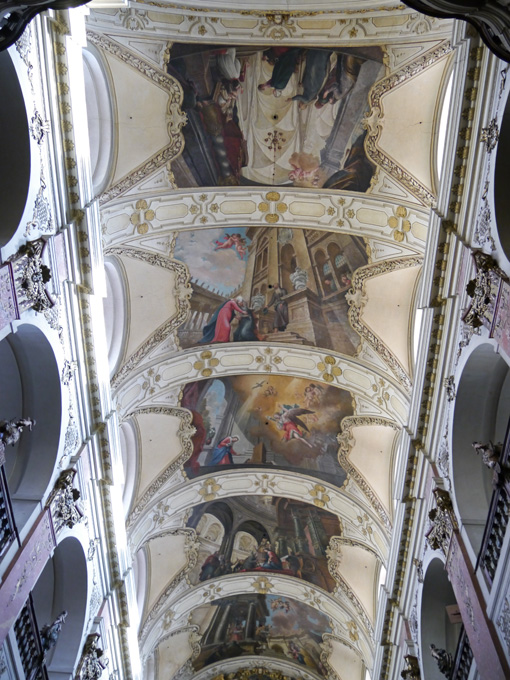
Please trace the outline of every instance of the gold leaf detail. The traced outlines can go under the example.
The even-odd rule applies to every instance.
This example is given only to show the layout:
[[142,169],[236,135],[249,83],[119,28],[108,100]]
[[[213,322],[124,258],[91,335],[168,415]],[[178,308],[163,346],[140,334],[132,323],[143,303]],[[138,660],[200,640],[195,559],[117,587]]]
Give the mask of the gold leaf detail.
[[266,194],[266,200],[269,201],[275,201],[273,202],[279,201],[281,197],[279,193],[275,191],[271,191]]

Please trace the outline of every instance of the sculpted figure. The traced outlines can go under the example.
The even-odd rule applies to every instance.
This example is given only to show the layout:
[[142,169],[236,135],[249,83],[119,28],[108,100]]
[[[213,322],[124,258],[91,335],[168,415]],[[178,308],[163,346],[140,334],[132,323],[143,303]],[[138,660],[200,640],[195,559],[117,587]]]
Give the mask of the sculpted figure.
[[36,423],[35,419],[27,418],[22,418],[18,420],[2,421],[0,423],[0,441],[5,445],[13,445],[19,441],[24,428],[28,427],[30,431]]
[[51,625],[44,625],[40,632],[42,648],[44,653],[48,651],[56,645],[59,636],[63,625],[68,614],[69,613],[64,609]]
[[502,444],[495,444],[491,441],[487,444],[477,441],[476,441],[471,444],[477,454],[481,454],[483,463],[490,469],[498,471],[499,465],[499,460],[501,452]]
[[439,671],[447,678],[450,679],[453,668],[453,658],[451,654],[445,650],[437,647],[434,644],[430,644],[430,650],[432,657],[436,660]]

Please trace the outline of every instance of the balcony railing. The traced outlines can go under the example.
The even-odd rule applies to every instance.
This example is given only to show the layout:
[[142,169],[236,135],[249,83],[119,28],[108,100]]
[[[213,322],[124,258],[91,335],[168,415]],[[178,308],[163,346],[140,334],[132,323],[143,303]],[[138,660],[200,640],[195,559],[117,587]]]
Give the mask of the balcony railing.
[[481,547],[475,568],[482,571],[489,587],[492,587],[509,519],[510,507],[510,481],[507,476],[506,470],[510,456],[510,426],[508,427],[499,462],[502,470],[501,481],[493,492]]
[[469,640],[464,628],[462,627],[458,643],[454,660],[453,673],[452,671],[451,680],[467,680],[473,660],[473,653],[470,646]]
[[27,601],[14,625],[15,634],[22,665],[25,675],[26,680],[48,680],[48,676],[44,661],[44,656],[31,595]]
[[0,561],[11,545],[17,539],[17,532],[15,523],[5,474],[4,467],[0,465]]

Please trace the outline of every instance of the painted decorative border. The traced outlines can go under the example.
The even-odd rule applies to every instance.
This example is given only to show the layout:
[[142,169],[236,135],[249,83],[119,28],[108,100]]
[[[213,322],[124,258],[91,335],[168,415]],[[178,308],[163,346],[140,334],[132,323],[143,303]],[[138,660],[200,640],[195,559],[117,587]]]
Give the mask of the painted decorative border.
[[[138,35],[162,38],[162,30],[166,38],[173,42],[180,40],[185,41],[219,43],[233,42],[258,43],[262,41],[283,41],[287,44],[300,44],[304,42],[328,40],[330,44],[354,45],[396,43],[416,34],[420,40],[447,37],[451,32],[452,22],[441,22],[432,17],[425,17],[414,10],[401,5],[357,9],[333,10],[271,10],[211,8],[188,7],[159,0],[149,0],[145,2],[135,2],[127,9],[121,9],[109,15],[92,15],[88,24],[103,28],[110,33],[121,33],[125,35],[137,30]],[[172,23],[158,21],[158,14],[163,13],[173,16]],[[397,20],[388,25],[388,13],[396,10],[398,14]]]
[[412,386],[410,378],[404,368],[391,351],[381,340],[362,320],[363,309],[367,301],[367,297],[364,288],[366,281],[380,275],[408,268],[419,266],[423,265],[423,258],[419,256],[412,256],[406,258],[384,261],[362,267],[355,272],[352,281],[352,287],[353,293],[348,295],[348,300],[350,304],[349,319],[351,325],[370,345],[387,364],[407,391],[411,392]]
[[170,477],[188,460],[192,453],[193,447],[191,439],[196,430],[191,424],[192,420],[192,416],[190,412],[182,408],[160,407],[153,406],[135,410],[122,418],[123,422],[140,415],[164,415],[174,417],[180,419],[179,429],[177,433],[182,449],[182,451],[176,460],[166,467],[149,486],[138,500],[135,507],[137,512],[141,511],[157,493]]
[[187,119],[186,115],[180,109],[182,101],[182,89],[176,80],[141,56],[136,54],[108,36],[93,31],[89,29],[86,34],[89,41],[98,48],[104,50],[140,73],[146,78],[170,95],[167,110],[167,130],[171,142],[166,147],[155,154],[139,167],[107,189],[98,197],[100,206],[118,197],[133,187],[150,174],[170,161],[178,157],[184,149],[184,139],[181,130]]
[[151,537],[144,546],[151,541],[168,535],[177,536],[185,536],[185,544],[184,549],[186,556],[186,564],[172,580],[165,587],[163,591],[158,597],[155,603],[143,618],[143,623],[140,628],[138,636],[141,644],[142,644],[152,623],[158,616],[162,608],[178,585],[185,579],[187,572],[196,565],[198,558],[198,543],[196,539],[196,533],[194,529],[186,528],[179,528],[165,531]]
[[389,92],[419,74],[442,58],[451,53],[453,48],[449,41],[445,42],[426,53],[410,64],[405,66],[378,82],[369,93],[370,112],[365,121],[365,127],[369,130],[365,142],[365,150],[372,161],[381,167],[426,205],[431,207],[435,205],[436,198],[432,192],[408,172],[402,168],[377,145],[382,132],[382,123],[384,123],[383,97]]
[[342,421],[342,432],[337,436],[337,440],[340,446],[338,456],[339,461],[345,471],[357,484],[369,501],[388,531],[392,530],[392,522],[381,502],[371,487],[357,469],[351,463],[349,459],[349,455],[354,443],[354,438],[352,434],[353,428],[366,425],[390,427],[399,433],[400,429],[395,422],[384,418],[378,418],[362,416],[347,416]]
[[193,291],[189,285],[189,276],[186,266],[179,262],[157,254],[136,249],[119,246],[114,246],[105,250],[105,255],[116,255],[120,257],[129,257],[167,270],[175,273],[176,277],[177,314],[158,328],[127,360],[114,376],[111,381],[112,390],[116,388],[139,363],[159,344],[171,335],[187,318],[189,311],[189,300]]

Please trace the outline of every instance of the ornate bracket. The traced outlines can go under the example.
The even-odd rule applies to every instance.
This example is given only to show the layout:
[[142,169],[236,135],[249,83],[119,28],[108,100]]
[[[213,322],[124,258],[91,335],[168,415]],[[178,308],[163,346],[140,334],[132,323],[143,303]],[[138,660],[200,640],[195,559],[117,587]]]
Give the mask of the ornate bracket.
[[496,260],[486,253],[476,251],[473,255],[476,267],[476,277],[467,284],[466,291],[473,301],[462,321],[475,329],[484,326],[492,331],[496,314],[497,305],[502,281],[508,280],[506,275],[498,266]]
[[429,518],[432,522],[432,526],[426,535],[427,541],[432,549],[436,550],[440,549],[446,557],[448,556],[452,534],[459,528],[454,513],[450,495],[447,491],[437,488],[433,491],[436,501],[436,507],[429,512]]
[[77,672],[75,676],[75,680],[98,680],[102,675],[109,663],[109,659],[104,656],[104,652],[98,645],[100,635],[96,633],[88,635],[82,652],[82,656],[79,663]]
[[406,655],[404,658],[407,667],[401,672],[401,677],[404,680],[421,680],[420,670],[418,658],[412,655]]
[[61,473],[56,483],[48,504],[51,510],[54,527],[57,533],[65,526],[71,529],[83,519],[83,513],[76,503],[80,497],[80,493],[77,489],[73,487],[73,481],[76,474],[76,469],[68,469]]

